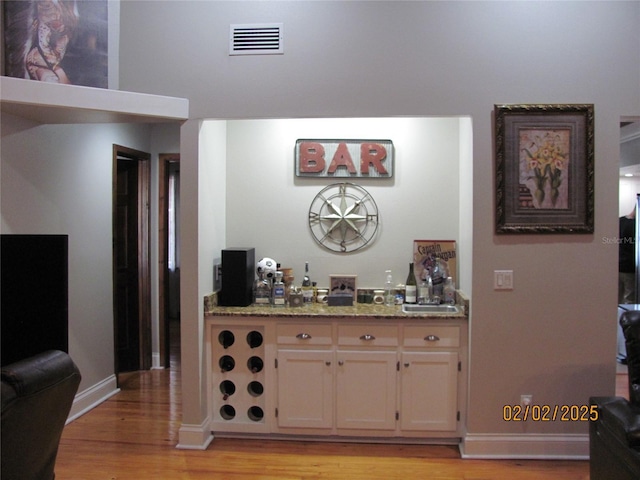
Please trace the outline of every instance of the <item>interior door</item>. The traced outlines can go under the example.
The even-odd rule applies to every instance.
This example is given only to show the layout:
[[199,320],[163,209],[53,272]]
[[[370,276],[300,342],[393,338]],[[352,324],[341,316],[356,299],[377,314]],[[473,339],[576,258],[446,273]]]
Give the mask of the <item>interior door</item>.
[[113,256],[115,373],[149,369],[151,365],[151,305],[149,243],[149,214],[150,154],[123,147],[114,145],[113,185]]
[[138,173],[138,166],[136,161],[125,159],[117,159],[116,227],[115,235],[116,293],[115,303],[116,313],[116,344],[118,372],[140,370],[139,298],[138,283],[138,203],[137,199]]

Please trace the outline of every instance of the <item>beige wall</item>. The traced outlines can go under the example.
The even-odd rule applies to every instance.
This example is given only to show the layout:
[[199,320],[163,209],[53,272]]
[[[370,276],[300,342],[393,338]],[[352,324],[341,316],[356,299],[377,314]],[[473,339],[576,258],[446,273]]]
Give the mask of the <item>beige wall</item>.
[[[121,3],[120,85],[122,89],[190,98],[193,119],[425,116],[469,116],[472,128],[472,200],[472,229],[463,248],[471,249],[472,291],[470,372],[467,453],[475,455],[527,456],[553,451],[554,456],[584,451],[587,425],[581,422],[513,423],[502,420],[502,405],[518,403],[520,394],[532,394],[535,404],[584,404],[590,395],[613,393],[615,365],[615,280],[617,250],[600,239],[617,235],[619,131],[620,116],[640,116],[640,88],[637,30],[640,19],[640,4],[633,2],[137,2]],[[594,103],[596,112],[595,229],[594,235],[545,235],[495,236],[492,108],[495,103]],[[226,54],[229,23],[283,21],[285,30],[285,54],[280,56],[230,57]],[[185,404],[185,430],[202,427],[204,409],[194,399],[203,398],[202,357],[191,351],[183,361],[184,397],[196,402]],[[196,309],[183,315],[183,344],[201,344],[201,317]],[[492,271],[513,268],[516,288],[508,293],[492,290]],[[193,222],[182,244],[218,246],[204,226]],[[196,172],[205,160],[187,148],[182,157]],[[192,301],[207,288],[204,284],[191,286]]]

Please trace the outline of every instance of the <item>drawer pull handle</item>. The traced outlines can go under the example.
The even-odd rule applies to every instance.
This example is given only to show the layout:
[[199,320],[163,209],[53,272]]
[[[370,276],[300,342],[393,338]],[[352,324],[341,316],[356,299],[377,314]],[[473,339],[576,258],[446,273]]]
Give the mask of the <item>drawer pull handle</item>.
[[438,341],[441,339],[436,335],[428,335],[423,339],[426,341],[433,342]]
[[307,340],[312,338],[312,336],[310,334],[306,333],[300,333],[296,335],[296,338],[303,340]]
[[404,367],[407,368],[411,365],[409,364],[411,363],[407,362],[405,364],[404,362]]
[[371,341],[376,339],[377,338],[373,335],[369,334],[365,334],[361,336],[360,335],[360,340],[367,341]]
[[339,363],[339,366],[343,366],[344,365],[344,361],[341,360],[337,363]]
[[330,366],[331,365],[331,361],[327,361],[325,362],[326,366]]

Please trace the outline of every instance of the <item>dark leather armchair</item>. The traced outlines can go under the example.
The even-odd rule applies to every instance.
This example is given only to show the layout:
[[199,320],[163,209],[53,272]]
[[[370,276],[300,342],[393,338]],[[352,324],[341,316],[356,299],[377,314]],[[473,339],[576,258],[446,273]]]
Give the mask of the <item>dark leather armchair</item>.
[[67,354],[61,351],[51,350],[2,367],[1,372],[1,480],[51,480],[55,478],[54,469],[60,438],[81,379],[78,368]]
[[640,311],[627,311],[620,316],[620,324],[624,334],[627,351],[627,359],[629,383],[629,401],[620,397],[591,397],[591,404],[598,406],[598,419],[590,424],[590,480],[608,479],[625,480],[635,480],[640,479]]

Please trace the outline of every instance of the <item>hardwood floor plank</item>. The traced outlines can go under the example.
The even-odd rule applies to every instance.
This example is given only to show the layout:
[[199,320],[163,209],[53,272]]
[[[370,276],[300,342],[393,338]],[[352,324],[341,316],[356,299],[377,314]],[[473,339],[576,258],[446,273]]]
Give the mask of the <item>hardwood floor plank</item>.
[[584,461],[462,460],[456,446],[432,446],[248,440],[216,438],[206,451],[182,450],[176,449],[181,412],[179,362],[173,362],[171,370],[154,370],[121,375],[121,392],[68,425],[63,432],[56,467],[56,480],[141,480],[145,479],[174,480],[324,480],[329,479],[352,480],[409,480],[413,479],[458,480],[508,479],[513,480],[585,480],[589,478],[589,464]]

